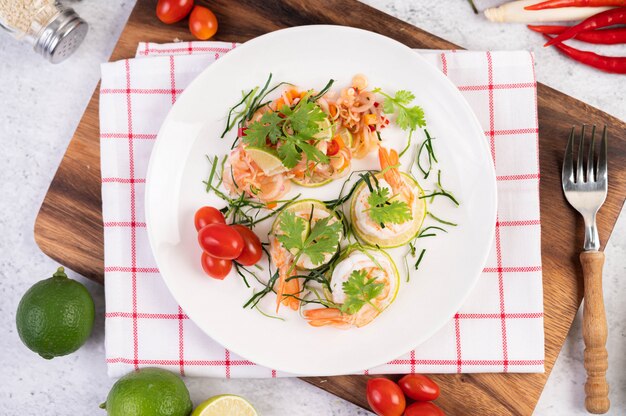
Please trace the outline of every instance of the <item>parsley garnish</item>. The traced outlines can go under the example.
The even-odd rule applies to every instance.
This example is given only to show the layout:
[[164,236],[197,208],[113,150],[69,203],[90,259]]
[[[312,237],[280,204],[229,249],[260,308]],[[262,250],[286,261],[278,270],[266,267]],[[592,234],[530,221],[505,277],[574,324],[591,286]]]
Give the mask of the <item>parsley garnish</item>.
[[353,270],[347,281],[343,283],[342,287],[346,297],[345,301],[341,307],[341,311],[350,315],[357,313],[365,304],[369,304],[376,309],[379,310],[371,301],[379,295],[381,294],[384,287],[384,283],[377,283],[375,277],[367,279],[367,274],[365,270]]
[[276,235],[277,240],[287,249],[291,251],[295,256],[294,265],[302,255],[307,255],[314,265],[319,265],[323,263],[327,254],[334,254],[337,250],[339,243],[342,226],[341,222],[337,221],[330,223],[332,216],[325,217],[317,221],[311,228],[308,234],[305,235],[307,221],[305,219],[297,216],[293,212],[287,211],[281,215],[279,226],[281,233]]
[[266,147],[268,139],[272,145],[276,145],[279,158],[288,169],[295,167],[302,158],[303,152],[309,161],[316,162],[328,163],[329,158],[309,142],[319,140],[314,137],[320,130],[320,123],[328,117],[315,102],[309,100],[310,92],[292,108],[285,105],[278,111],[266,111],[259,120],[248,125],[243,141],[247,144],[259,147]]
[[383,105],[383,111],[387,114],[397,114],[396,123],[402,130],[415,130],[425,126],[424,112],[422,108],[416,105],[411,107],[407,106],[415,99],[415,95],[411,92],[406,90],[399,90],[393,97],[383,92],[380,88],[376,88],[371,92],[375,93],[379,93],[385,97]]
[[389,188],[380,188],[373,189],[368,198],[369,209],[367,210],[371,219],[375,222],[379,224],[384,228],[387,223],[400,224],[412,219],[412,213],[410,208],[406,202],[398,200],[393,200],[393,197],[389,195]]

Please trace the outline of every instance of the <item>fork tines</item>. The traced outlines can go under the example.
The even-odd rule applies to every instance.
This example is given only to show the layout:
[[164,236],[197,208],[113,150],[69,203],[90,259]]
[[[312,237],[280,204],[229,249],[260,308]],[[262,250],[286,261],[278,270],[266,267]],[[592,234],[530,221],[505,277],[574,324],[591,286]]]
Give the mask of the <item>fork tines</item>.
[[563,165],[563,181],[567,180],[573,183],[587,183],[606,180],[607,172],[607,129],[606,125],[604,126],[600,151],[596,163],[594,163],[594,156],[596,126],[593,125],[591,131],[591,140],[589,144],[588,154],[586,164],[586,176],[584,173],[584,153],[586,125],[582,125],[581,134],[578,149],[576,173],[574,177],[574,151],[575,133],[576,127],[573,125],[569,138],[565,154]]

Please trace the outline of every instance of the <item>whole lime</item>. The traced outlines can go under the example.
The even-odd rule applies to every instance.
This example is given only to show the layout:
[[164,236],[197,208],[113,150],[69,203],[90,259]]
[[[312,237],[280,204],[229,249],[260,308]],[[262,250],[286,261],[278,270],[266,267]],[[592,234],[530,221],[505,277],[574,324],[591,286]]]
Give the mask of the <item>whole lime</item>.
[[99,407],[106,409],[109,416],[188,416],[192,410],[192,404],[188,390],[180,377],[166,370],[155,368],[144,368],[134,372],[130,373],[121,378],[114,384],[107,397],[107,401]]
[[32,286],[24,295],[19,303],[16,315],[16,324],[18,333],[23,343],[30,349],[46,359],[69,354],[80,348],[87,340],[92,330],[95,312],[94,304],[91,296],[84,285],[67,277],[62,266],[52,277],[41,281]]

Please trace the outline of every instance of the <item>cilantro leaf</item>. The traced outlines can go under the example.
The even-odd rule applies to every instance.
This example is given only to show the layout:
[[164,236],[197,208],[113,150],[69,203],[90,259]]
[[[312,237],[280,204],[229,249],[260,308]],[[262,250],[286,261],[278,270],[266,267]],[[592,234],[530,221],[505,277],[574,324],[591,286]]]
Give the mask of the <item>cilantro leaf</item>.
[[412,219],[412,213],[410,208],[406,202],[398,200],[394,200],[389,194],[389,188],[375,188],[370,194],[368,198],[368,203],[370,207],[368,210],[370,217],[373,221],[384,227],[384,224],[400,224]]
[[275,236],[281,244],[288,250],[302,250],[304,242],[303,239],[303,235],[306,230],[306,222],[303,218],[296,216],[292,211],[285,211],[280,216],[280,220],[279,227],[282,233]]
[[327,255],[336,253],[338,247],[342,229],[342,225],[340,221],[330,222],[334,217],[330,216],[318,220],[313,226],[307,235],[304,235],[306,230],[306,220],[297,216],[292,212],[286,211],[281,216],[279,226],[281,233],[276,235],[279,242],[288,250],[294,252],[296,259],[306,254],[314,265],[321,265]]
[[350,314],[356,314],[365,304],[369,304],[377,309],[371,302],[374,299],[381,294],[384,287],[384,283],[376,282],[376,277],[367,279],[367,272],[364,270],[353,270],[347,281],[343,283],[342,288],[346,296],[345,300],[341,307],[342,312]]
[[281,124],[284,120],[275,112],[267,112],[262,115],[260,120],[252,123],[246,128],[246,134],[243,138],[243,141],[247,144],[259,147],[266,147],[266,140],[269,136],[270,141],[275,144],[280,136],[282,135],[282,131]]
[[283,164],[286,168],[291,169],[296,166],[302,157],[302,152],[298,150],[297,146],[292,142],[284,142],[281,146],[277,147],[277,153]]
[[380,88],[376,88],[372,92],[382,94],[385,98],[383,105],[383,111],[387,114],[397,114],[396,123],[402,130],[415,130],[424,127],[426,124],[423,109],[417,105],[410,107],[407,106],[415,99],[415,95],[411,92],[406,90],[398,90],[393,97],[383,92]]

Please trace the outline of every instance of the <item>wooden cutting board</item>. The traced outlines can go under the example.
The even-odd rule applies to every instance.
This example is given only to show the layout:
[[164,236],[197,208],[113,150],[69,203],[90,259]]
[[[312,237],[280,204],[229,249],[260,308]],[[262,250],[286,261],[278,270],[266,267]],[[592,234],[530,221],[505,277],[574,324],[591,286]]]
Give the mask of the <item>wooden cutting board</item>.
[[[530,415],[534,409],[582,299],[582,280],[578,257],[583,235],[582,221],[567,204],[561,192],[560,167],[567,135],[571,126],[583,122],[610,126],[610,175],[609,196],[598,217],[601,241],[606,242],[613,228],[626,196],[626,124],[619,120],[540,83],[538,90],[540,146],[542,244],[546,341],[545,374],[469,374],[432,376],[442,388],[441,398],[436,402],[450,415]],[[42,250],[52,258],[90,279],[103,283],[103,232],[101,212],[98,105],[99,93],[96,89],[46,195],[35,224],[35,238]],[[413,48],[436,49],[461,48],[354,0],[309,1],[305,0],[268,1],[242,0],[212,0],[209,5],[219,19],[219,32],[215,40],[241,42],[271,31],[292,26],[312,24],[335,24],[357,27],[384,34]],[[170,42],[175,39],[192,40],[184,22],[170,26],[162,25],[154,15],[156,0],[139,0],[113,52],[111,60],[133,57],[139,41]],[[308,382],[366,408],[365,387],[368,376],[342,376],[303,378]]]

